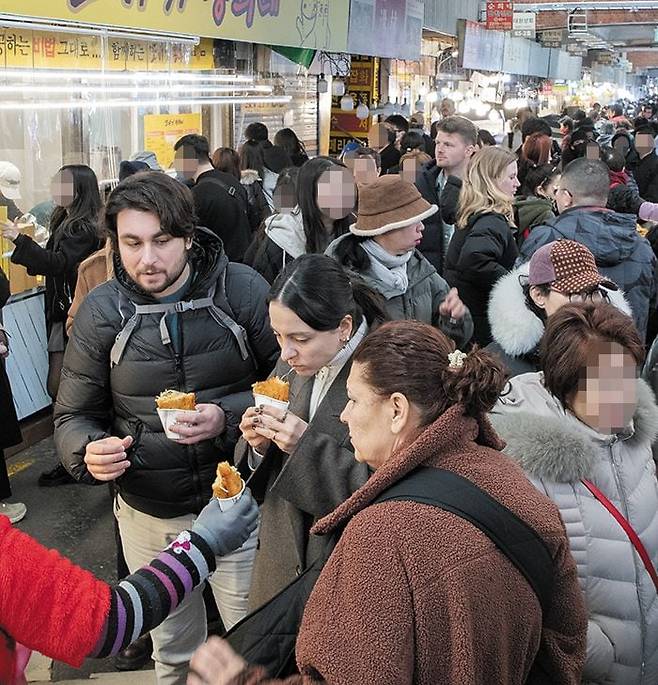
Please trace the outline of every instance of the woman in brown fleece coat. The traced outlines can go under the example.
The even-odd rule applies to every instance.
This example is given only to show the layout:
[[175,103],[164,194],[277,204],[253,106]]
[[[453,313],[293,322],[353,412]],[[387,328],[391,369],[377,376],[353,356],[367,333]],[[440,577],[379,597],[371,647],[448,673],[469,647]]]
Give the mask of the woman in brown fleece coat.
[[[356,458],[377,470],[364,486],[314,527],[314,533],[327,534],[346,522],[346,527],[307,604],[296,647],[299,674],[284,681],[291,684],[463,685],[579,684],[585,655],[587,619],[563,523],[555,505],[533,488],[519,467],[498,451],[504,446],[485,417],[505,384],[502,369],[486,351],[451,354],[453,345],[441,332],[424,324],[409,321],[388,323],[367,337],[356,352],[348,383],[349,402],[341,417],[348,424]],[[416,502],[391,501],[368,506],[379,494],[420,465],[450,470],[472,481],[530,525],[542,538],[553,557],[553,592],[550,611],[543,616],[539,600],[522,574],[479,529],[450,512]],[[189,685],[273,683],[260,668],[250,667],[221,640],[212,639],[192,658]]]

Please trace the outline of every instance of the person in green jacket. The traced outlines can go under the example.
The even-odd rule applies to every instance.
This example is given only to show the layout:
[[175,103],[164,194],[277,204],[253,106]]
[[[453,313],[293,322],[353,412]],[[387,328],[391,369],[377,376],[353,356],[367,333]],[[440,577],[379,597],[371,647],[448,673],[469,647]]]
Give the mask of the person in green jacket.
[[527,169],[523,184],[520,190],[520,196],[515,199],[514,205],[517,227],[517,242],[520,247],[535,226],[541,225],[556,216],[555,206],[554,191],[560,172],[558,167],[550,163],[544,165],[534,166]]

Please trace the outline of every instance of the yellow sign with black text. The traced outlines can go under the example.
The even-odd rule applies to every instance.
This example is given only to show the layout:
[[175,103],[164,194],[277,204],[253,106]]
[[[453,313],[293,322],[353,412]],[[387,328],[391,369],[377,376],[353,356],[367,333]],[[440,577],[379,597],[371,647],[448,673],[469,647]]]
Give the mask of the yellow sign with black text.
[[160,164],[165,169],[169,169],[173,165],[174,155],[174,144],[183,136],[189,134],[201,134],[202,124],[200,113],[186,114],[160,115],[147,115],[143,116],[144,128],[144,149],[155,153]]
[[116,27],[187,34],[266,44],[346,52],[350,0],[222,0],[29,0],[2,0],[0,7],[3,13],[23,18],[32,17]]
[[118,37],[102,39],[98,36],[62,33],[55,33],[8,28],[0,30],[0,68],[16,69],[95,70],[127,71],[210,70],[214,69],[213,39],[202,38],[198,46],[176,45],[129,40]]

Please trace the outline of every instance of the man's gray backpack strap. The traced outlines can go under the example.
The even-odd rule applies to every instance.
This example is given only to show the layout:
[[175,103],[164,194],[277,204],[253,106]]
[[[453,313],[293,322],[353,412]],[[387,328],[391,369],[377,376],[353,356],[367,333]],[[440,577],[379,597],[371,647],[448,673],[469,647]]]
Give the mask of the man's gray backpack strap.
[[[153,314],[162,314],[159,325],[161,338],[163,345],[171,345],[171,337],[167,326],[166,317],[170,314],[203,309],[208,309],[210,315],[217,324],[230,331],[238,344],[243,361],[254,358],[250,347],[246,330],[228,314],[215,304],[216,285],[212,287],[208,297],[193,300],[168,303],[159,303],[144,305],[139,305],[131,302],[121,290],[119,308],[125,320],[124,307],[126,303],[132,305],[134,312],[117,335],[110,353],[111,368],[119,364],[132,335],[138,326],[141,316]],[[228,301],[225,296],[225,283],[226,273],[224,272],[221,279],[222,295],[221,299],[229,306]]]

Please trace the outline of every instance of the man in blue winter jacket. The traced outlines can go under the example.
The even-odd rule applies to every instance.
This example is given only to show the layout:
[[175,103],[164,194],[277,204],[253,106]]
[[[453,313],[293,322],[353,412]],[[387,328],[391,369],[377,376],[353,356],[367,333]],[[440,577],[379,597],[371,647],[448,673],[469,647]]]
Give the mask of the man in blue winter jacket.
[[562,239],[574,240],[586,246],[594,255],[599,272],[616,283],[624,292],[631,305],[634,320],[641,335],[645,337],[650,309],[655,304],[657,285],[655,269],[656,259],[648,241],[637,232],[637,216],[630,214],[622,214],[606,209],[609,190],[609,176],[607,166],[602,161],[579,158],[568,165],[561,176],[556,191],[556,200],[559,216],[533,229],[521,248],[519,263],[528,261],[536,250],[550,242]]

